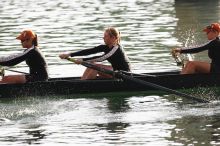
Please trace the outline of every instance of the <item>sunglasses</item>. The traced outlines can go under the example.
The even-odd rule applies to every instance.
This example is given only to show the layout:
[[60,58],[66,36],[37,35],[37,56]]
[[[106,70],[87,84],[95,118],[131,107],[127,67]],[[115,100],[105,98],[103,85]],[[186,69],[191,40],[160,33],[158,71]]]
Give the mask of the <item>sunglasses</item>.
[[213,25],[210,25],[205,28],[211,30],[208,32],[213,31],[217,31],[216,28],[215,30]]
[[26,41],[29,41],[31,39],[24,39],[26,40],[21,40],[22,43]]

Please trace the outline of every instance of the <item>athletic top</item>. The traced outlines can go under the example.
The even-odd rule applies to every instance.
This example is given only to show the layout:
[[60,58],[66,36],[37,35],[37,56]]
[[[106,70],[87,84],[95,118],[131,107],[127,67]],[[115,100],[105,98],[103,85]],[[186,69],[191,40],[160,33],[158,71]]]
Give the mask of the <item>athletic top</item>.
[[212,71],[212,67],[214,67],[220,69],[220,41],[218,36],[216,39],[208,41],[208,42],[199,46],[195,47],[191,47],[181,48],[181,53],[197,53],[203,51],[208,50],[208,55],[211,60],[211,73]]
[[71,57],[77,56],[81,56],[94,54],[102,52],[105,54],[95,56],[93,57],[83,58],[83,61],[97,62],[101,62],[105,60],[107,60],[112,66],[114,71],[115,70],[119,70],[130,71],[130,67],[129,60],[123,49],[124,48],[120,45],[116,45],[111,48],[110,48],[106,45],[101,45],[94,47],[94,48],[82,50],[74,53],[70,53]]
[[29,72],[30,76],[31,76],[37,80],[47,80],[48,78],[47,64],[45,58],[41,52],[39,48],[33,46],[32,48],[26,49],[25,49],[23,53],[14,54],[7,57],[0,57],[0,65],[5,66],[13,66],[22,62],[22,61],[26,61],[26,63],[29,67]]

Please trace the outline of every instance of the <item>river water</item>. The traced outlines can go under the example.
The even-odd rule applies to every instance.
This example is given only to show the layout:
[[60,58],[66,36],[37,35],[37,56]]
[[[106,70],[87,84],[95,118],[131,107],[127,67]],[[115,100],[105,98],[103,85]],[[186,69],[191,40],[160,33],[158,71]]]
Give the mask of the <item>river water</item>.
[[[103,43],[103,31],[106,27],[113,26],[118,28],[122,35],[122,43],[130,59],[133,72],[148,72],[181,69],[176,64],[170,54],[171,47],[197,45],[206,42],[206,37],[202,31],[203,27],[213,22],[220,21],[220,2],[216,0],[209,1],[205,0],[190,0],[186,1],[176,0],[119,0],[115,1],[103,0],[95,0],[91,1],[87,0],[52,0],[1,0],[0,11],[0,55],[4,56],[22,51],[19,41],[14,38],[24,29],[31,28],[38,34],[40,47],[45,55],[49,65],[50,77],[71,76],[80,76],[85,68],[59,59],[58,54],[64,52],[75,51],[95,46]],[[129,93],[109,94],[81,95],[76,95],[45,97],[29,97],[10,99],[0,99],[0,146],[9,145],[54,145],[92,145],[145,145],[149,146],[188,145],[190,146],[195,145],[220,145],[220,113],[219,104],[216,100],[208,104],[190,104],[189,102],[175,99],[170,95],[163,95],[140,93]],[[204,94],[202,96],[218,96],[213,89],[201,89],[196,92]],[[209,61],[206,52],[202,52],[193,56],[195,60],[202,60]],[[24,62],[12,68],[16,70],[27,72],[27,68]],[[16,74],[13,72],[5,72],[8,74]]]

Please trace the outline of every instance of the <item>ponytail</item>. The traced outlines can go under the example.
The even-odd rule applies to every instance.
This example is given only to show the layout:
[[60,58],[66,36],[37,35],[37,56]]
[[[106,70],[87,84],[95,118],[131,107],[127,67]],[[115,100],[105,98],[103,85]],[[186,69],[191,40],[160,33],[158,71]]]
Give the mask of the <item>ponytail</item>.
[[33,47],[38,47],[38,39],[37,34],[35,34],[35,38],[33,39],[32,44],[35,46]]

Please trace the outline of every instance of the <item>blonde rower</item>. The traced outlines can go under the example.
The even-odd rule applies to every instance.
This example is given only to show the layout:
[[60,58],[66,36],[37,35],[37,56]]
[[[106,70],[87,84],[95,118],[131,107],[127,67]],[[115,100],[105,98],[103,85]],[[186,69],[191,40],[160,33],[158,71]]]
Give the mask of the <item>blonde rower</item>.
[[[105,43],[104,45],[100,45],[90,49],[85,49],[77,52],[64,54],[60,54],[59,56],[62,60],[63,59],[70,57],[81,56],[85,56],[98,53],[103,53],[101,55],[97,55],[92,57],[88,57],[77,59],[77,63],[79,64],[83,61],[88,61],[102,68],[114,70],[117,70],[130,71],[130,67],[128,58],[125,53],[122,46],[120,44],[120,33],[116,28],[110,27],[104,31],[104,36],[103,38]],[[88,68],[87,68],[81,78],[84,79],[95,79],[98,75],[103,78],[107,78],[111,77],[111,76],[104,74],[92,69]],[[104,60],[106,60],[112,65],[105,65],[99,63],[101,62],[106,61]]]

